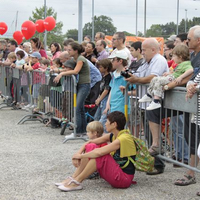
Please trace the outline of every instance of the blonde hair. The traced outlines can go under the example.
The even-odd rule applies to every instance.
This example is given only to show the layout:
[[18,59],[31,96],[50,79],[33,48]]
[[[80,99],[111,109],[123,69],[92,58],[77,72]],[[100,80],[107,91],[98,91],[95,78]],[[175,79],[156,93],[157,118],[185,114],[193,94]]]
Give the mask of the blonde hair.
[[10,59],[14,58],[17,59],[16,54],[14,52],[10,52],[8,55],[8,59],[12,58]]
[[97,134],[97,137],[101,137],[104,131],[102,123],[101,123],[98,121],[93,121],[89,123],[86,128],[87,131],[95,132],[96,130]]
[[176,46],[175,47],[172,52],[172,54],[174,54],[180,58],[184,61],[186,61],[190,60],[190,54],[189,49],[186,45],[182,44]]

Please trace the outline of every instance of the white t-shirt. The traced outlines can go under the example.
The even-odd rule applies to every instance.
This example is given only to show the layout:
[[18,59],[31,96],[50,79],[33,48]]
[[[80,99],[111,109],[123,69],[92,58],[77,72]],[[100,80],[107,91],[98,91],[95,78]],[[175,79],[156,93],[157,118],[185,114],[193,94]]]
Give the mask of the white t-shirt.
[[[142,66],[139,67],[135,74],[136,76],[141,77],[145,77],[150,75],[161,76],[162,76],[164,72],[168,72],[169,70],[169,68],[166,60],[162,55],[158,54],[156,54],[151,60],[149,63],[145,62]],[[149,86],[139,86],[139,96],[140,98],[144,96],[146,93],[147,87]],[[139,106],[143,109],[144,109],[150,104],[148,103],[143,103]]]

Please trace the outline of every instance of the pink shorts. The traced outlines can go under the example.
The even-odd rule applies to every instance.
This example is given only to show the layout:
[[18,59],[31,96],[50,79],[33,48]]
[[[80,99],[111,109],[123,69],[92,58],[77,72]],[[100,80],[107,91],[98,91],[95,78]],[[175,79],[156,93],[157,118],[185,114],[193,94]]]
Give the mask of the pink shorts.
[[134,175],[130,175],[123,172],[122,170],[113,158],[109,155],[106,155],[98,158],[96,158],[96,162],[97,170],[102,178],[106,180],[112,187],[119,188],[126,188],[130,187],[131,184],[136,183],[132,181],[134,177]]

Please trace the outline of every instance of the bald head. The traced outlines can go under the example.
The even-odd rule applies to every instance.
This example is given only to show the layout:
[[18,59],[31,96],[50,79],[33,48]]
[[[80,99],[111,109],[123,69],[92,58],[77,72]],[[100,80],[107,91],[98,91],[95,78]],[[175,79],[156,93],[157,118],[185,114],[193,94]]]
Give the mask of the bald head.
[[159,50],[160,46],[158,42],[155,38],[147,38],[147,39],[143,41],[142,46],[142,54],[147,62],[149,62],[158,52],[159,54]]
[[145,40],[144,41],[142,44],[143,44],[150,48],[153,48],[159,52],[159,48],[160,46],[158,42],[155,38],[148,38]]
[[66,51],[65,51],[61,53],[59,57],[61,62],[63,63],[70,59],[69,53]]

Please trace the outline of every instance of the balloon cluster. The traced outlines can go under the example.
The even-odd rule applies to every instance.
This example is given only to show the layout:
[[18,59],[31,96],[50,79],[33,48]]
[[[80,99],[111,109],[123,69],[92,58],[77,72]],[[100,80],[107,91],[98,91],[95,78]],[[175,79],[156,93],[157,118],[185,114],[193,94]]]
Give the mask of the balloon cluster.
[[[47,16],[45,20],[40,19],[38,20],[34,23],[32,21],[28,21],[30,20],[24,22],[21,27],[21,31],[16,31],[13,33],[13,37],[17,42],[18,44],[22,43],[24,37],[27,40],[34,36],[34,35],[36,31],[40,33],[44,32],[45,30],[49,31],[53,30],[56,25],[56,20],[51,16],[48,17]],[[4,22],[0,22],[0,34],[3,35],[7,30],[7,26]]]

